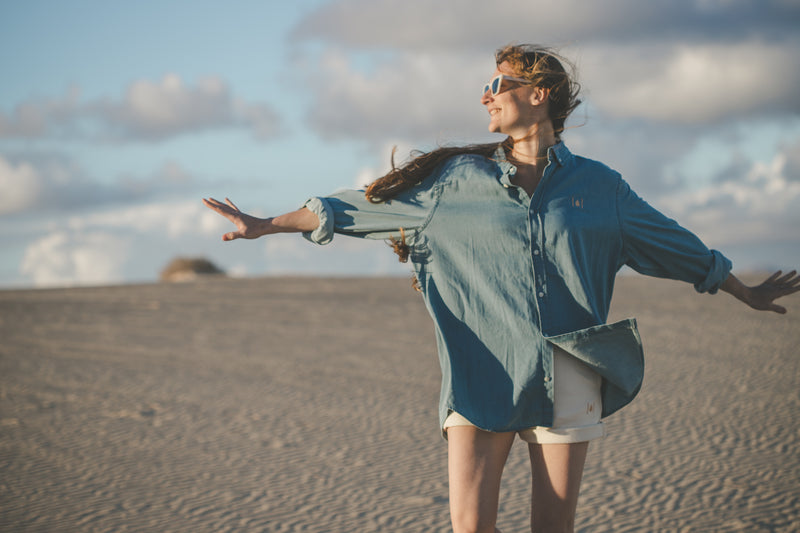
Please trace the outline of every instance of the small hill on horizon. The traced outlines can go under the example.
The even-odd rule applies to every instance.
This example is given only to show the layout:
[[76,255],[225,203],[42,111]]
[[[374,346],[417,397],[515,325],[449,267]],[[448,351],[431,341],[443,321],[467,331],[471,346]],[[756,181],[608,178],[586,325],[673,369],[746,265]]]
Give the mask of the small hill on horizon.
[[193,258],[179,257],[174,259],[161,271],[159,279],[164,282],[182,282],[195,280],[199,277],[212,275],[217,276],[224,276],[225,272],[219,268],[210,261],[204,258]]

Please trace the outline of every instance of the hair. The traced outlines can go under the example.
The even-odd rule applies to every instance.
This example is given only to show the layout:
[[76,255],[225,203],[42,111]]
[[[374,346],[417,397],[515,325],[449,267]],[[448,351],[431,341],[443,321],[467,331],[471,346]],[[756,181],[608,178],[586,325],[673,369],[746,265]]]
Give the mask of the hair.
[[581,102],[578,96],[581,86],[565,68],[566,63],[574,72],[574,67],[563,58],[559,57],[554,51],[544,47],[533,45],[507,45],[497,51],[495,56],[497,65],[507,61],[511,67],[519,76],[529,80],[534,87],[541,87],[548,90],[548,113],[553,125],[555,136],[559,141],[567,118]]
[[[550,49],[535,45],[508,45],[497,50],[495,55],[496,65],[507,61],[517,75],[530,81],[534,87],[541,87],[548,90],[548,113],[553,125],[555,136],[559,141],[567,118],[582,101],[577,97],[581,87],[563,66],[565,62],[574,71],[572,66]],[[424,181],[444,161],[456,155],[477,155],[490,158],[501,144],[506,151],[513,149],[513,139],[508,137],[501,143],[474,144],[452,147],[440,147],[430,152],[412,152],[412,159],[399,168],[395,166],[394,157],[396,148],[391,151],[391,170],[368,186],[365,192],[366,199],[374,204],[388,201]],[[400,228],[401,239],[391,238],[390,243],[401,262],[407,262],[410,250],[406,243],[404,230]]]

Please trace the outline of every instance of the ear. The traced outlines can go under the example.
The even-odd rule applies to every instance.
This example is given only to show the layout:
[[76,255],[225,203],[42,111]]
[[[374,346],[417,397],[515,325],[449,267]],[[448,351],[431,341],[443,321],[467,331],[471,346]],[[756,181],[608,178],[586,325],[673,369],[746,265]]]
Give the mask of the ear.
[[547,102],[549,95],[549,89],[542,87],[538,86],[533,88],[530,99],[532,105],[541,105]]

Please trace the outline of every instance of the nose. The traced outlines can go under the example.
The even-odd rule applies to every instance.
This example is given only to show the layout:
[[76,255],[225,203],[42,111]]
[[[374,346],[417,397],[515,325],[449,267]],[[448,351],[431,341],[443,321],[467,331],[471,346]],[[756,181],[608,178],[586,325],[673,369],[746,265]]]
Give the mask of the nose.
[[492,93],[490,89],[486,89],[481,97],[480,101],[482,105],[486,105],[491,102],[493,101],[493,97]]

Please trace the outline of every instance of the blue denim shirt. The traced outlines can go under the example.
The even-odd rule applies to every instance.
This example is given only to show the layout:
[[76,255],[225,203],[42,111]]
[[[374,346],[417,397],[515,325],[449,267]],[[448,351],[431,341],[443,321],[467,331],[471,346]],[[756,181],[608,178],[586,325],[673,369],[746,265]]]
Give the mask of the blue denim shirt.
[[677,279],[693,283],[697,291],[714,293],[730,273],[731,262],[637,196],[619,174],[601,163],[573,155],[561,142],[548,150],[548,165],[532,197],[512,183],[516,170],[499,147],[493,159],[468,154],[451,158],[421,184],[389,201],[378,205],[366,201],[363,191],[343,191],[325,198],[311,198],[305,205],[319,216],[320,226],[305,237],[321,245],[330,241],[334,233],[378,239],[399,238],[402,227],[412,251],[410,256],[427,308],[434,321],[442,375],[439,415],[441,424],[450,411],[456,411],[481,428],[493,431],[513,431],[535,426],[551,426],[553,417],[553,344],[579,358],[603,377],[603,416],[608,416],[632,400],[641,386],[644,368],[641,341],[633,319],[606,325],[616,274],[624,264],[645,275]]

